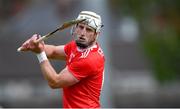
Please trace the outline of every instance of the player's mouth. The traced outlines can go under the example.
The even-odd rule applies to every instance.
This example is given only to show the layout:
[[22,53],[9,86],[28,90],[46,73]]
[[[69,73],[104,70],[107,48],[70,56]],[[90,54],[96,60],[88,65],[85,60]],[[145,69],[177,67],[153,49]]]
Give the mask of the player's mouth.
[[81,37],[80,38],[79,36],[78,41],[83,42],[87,41],[86,40],[85,38]]

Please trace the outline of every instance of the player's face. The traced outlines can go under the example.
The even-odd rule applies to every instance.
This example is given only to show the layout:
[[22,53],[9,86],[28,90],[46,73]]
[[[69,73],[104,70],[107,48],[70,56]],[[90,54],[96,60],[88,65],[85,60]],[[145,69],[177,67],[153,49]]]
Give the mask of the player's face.
[[76,28],[74,34],[75,32],[75,41],[78,47],[82,48],[86,48],[92,45],[96,40],[97,34],[93,28],[83,23],[79,23]]

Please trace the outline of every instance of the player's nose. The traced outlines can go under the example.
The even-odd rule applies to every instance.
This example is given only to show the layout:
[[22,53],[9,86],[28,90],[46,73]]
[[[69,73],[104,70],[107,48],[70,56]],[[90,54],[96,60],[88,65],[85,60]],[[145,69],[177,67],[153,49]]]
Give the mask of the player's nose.
[[86,29],[84,27],[80,32],[81,36],[85,36],[86,34]]

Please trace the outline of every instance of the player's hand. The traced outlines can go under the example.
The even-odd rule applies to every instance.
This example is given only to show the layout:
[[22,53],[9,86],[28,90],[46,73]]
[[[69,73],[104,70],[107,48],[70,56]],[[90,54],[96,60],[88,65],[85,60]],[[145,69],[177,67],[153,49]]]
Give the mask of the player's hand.
[[31,37],[31,38],[24,42],[21,47],[21,51],[31,51],[35,53],[42,53],[40,52],[44,51],[44,42],[43,41],[38,43],[36,43],[36,40],[42,36],[35,34]]

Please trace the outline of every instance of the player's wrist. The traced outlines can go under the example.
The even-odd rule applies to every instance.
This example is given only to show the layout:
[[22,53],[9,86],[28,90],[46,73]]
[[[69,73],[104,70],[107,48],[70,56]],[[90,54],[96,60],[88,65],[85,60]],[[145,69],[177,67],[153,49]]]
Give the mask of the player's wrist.
[[36,55],[40,64],[41,63],[44,61],[48,60],[48,59],[46,55],[45,51],[40,52],[42,53],[37,53]]

